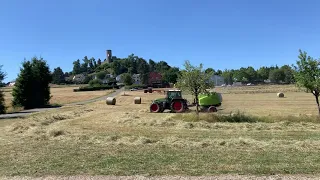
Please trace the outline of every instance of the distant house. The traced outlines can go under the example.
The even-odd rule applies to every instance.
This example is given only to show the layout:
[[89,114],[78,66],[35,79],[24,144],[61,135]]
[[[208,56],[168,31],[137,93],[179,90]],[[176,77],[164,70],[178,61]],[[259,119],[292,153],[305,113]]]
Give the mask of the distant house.
[[133,80],[133,84],[138,84],[136,85],[141,84],[141,78],[140,74],[133,74],[132,77]]
[[218,75],[213,75],[211,79],[214,83],[215,86],[220,86],[226,83],[225,82],[225,81],[223,77]]
[[[108,84],[110,79],[110,78],[114,78],[115,77],[111,74],[106,74],[105,78],[100,80],[103,82],[101,83],[106,84]],[[97,75],[95,75],[94,79],[98,79]]]
[[11,82],[9,82],[8,86],[11,86],[9,87],[15,86],[15,81]]
[[123,81],[121,77],[121,75],[117,75],[119,76],[116,76],[116,81],[119,83],[123,83]]

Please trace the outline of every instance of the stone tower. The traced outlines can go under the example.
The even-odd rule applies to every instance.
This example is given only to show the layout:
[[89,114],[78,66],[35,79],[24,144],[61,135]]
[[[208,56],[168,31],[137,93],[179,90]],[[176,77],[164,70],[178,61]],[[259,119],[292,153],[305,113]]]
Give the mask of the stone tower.
[[107,58],[106,56],[106,60],[108,63],[112,63],[112,51],[111,50],[107,50],[106,52]]

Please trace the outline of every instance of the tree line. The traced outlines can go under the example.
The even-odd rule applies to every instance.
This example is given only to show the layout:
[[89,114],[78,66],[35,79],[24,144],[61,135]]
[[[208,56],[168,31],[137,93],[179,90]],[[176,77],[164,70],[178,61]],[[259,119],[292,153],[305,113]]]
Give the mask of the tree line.
[[[144,85],[148,83],[148,76],[150,72],[157,72],[161,73],[163,77],[163,81],[169,83],[175,83],[180,72],[179,68],[170,66],[166,61],[162,61],[156,62],[150,58],[148,61],[141,57],[132,54],[125,58],[118,58],[114,55],[112,59],[114,61],[111,63],[104,63],[106,60],[102,61],[98,59],[97,63],[94,57],[88,59],[87,55],[80,61],[79,59],[73,62],[73,67],[72,71],[64,73],[60,67],[55,68],[52,73],[53,79],[52,83],[59,84],[64,84],[62,83],[70,84],[72,83],[85,84],[89,83],[95,75],[102,79],[108,74],[112,74],[114,76],[123,75],[126,77],[131,76],[134,74],[140,74],[141,81]],[[80,78],[75,81],[74,76],[78,75],[82,75],[82,79]]]

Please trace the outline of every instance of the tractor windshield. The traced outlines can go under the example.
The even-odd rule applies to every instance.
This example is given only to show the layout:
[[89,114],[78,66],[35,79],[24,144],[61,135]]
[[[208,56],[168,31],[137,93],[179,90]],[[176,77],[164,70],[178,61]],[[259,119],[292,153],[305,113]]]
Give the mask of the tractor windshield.
[[168,91],[168,93],[167,97],[170,99],[177,98],[177,97],[181,98],[182,96],[181,95],[181,91]]

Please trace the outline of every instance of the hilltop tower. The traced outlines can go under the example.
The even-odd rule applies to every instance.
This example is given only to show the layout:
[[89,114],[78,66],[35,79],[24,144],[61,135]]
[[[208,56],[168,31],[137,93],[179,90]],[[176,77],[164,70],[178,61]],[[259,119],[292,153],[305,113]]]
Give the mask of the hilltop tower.
[[112,63],[112,51],[110,50],[106,50],[106,56],[107,54],[106,60],[108,63]]

